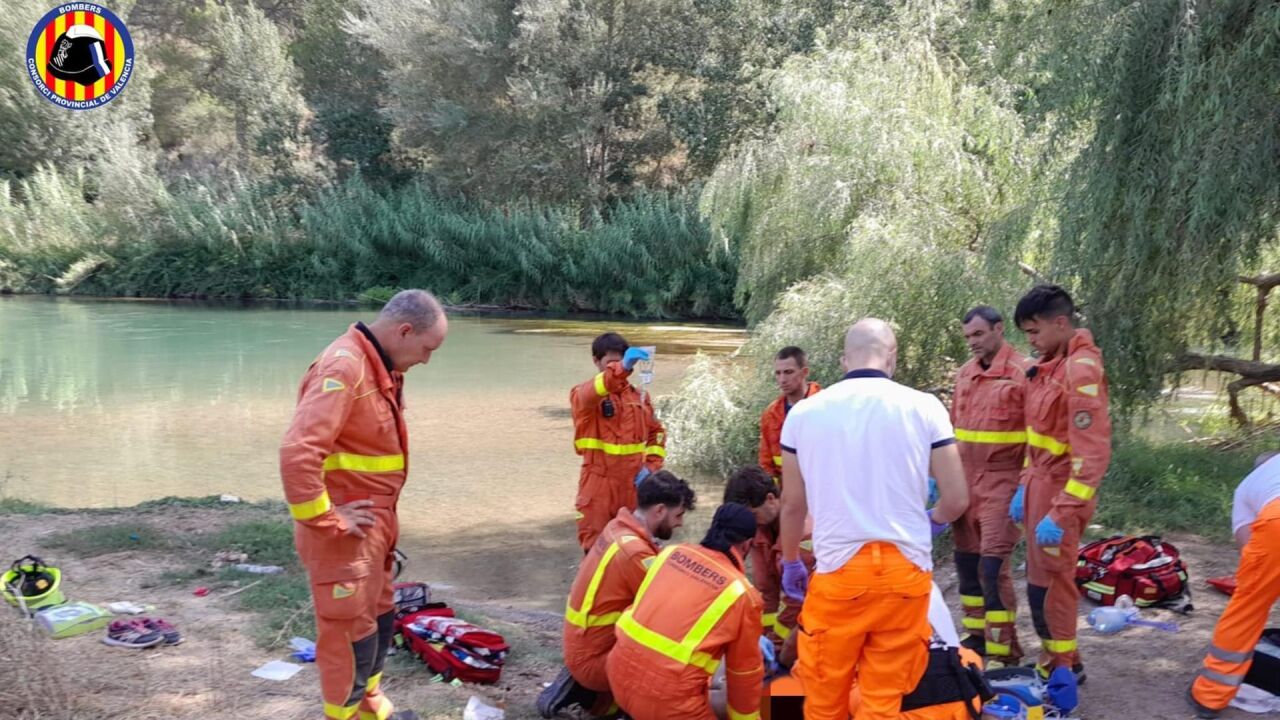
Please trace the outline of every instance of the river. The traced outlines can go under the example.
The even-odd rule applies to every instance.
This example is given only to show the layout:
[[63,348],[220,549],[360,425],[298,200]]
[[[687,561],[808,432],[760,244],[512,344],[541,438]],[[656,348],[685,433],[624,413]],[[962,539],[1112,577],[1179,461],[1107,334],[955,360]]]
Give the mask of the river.
[[[299,378],[317,353],[352,322],[373,317],[369,309],[207,305],[188,303],[0,297],[0,495],[69,507],[115,507],[167,496],[235,495],[248,500],[280,498],[276,448],[291,415]],[[634,343],[658,345],[654,394],[674,392],[695,350],[728,352],[744,339],[740,330],[723,327],[460,316],[451,318],[448,340],[427,366],[412,369],[406,379],[406,402],[412,461],[400,508],[404,539],[414,578],[456,587],[463,596],[558,609],[578,558],[572,521],[577,465],[567,404],[568,388],[594,374],[589,348],[592,336],[616,328]]]

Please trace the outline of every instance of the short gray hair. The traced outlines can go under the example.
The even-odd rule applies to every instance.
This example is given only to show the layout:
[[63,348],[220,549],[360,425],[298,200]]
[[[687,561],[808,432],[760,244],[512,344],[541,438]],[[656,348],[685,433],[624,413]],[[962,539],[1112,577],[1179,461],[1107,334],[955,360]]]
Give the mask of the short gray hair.
[[421,332],[435,325],[443,314],[443,309],[436,297],[427,291],[419,289],[408,289],[398,293],[389,300],[379,313],[379,320],[384,320],[395,324],[406,323],[410,324],[415,332]]

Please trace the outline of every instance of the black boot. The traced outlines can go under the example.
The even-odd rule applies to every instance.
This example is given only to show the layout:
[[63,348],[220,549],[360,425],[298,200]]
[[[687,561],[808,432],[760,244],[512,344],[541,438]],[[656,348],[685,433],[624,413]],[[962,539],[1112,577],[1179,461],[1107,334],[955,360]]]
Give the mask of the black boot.
[[536,703],[539,714],[544,718],[552,718],[560,711],[575,704],[588,709],[595,701],[597,694],[579,685],[567,669],[562,669],[555,680],[539,695]]

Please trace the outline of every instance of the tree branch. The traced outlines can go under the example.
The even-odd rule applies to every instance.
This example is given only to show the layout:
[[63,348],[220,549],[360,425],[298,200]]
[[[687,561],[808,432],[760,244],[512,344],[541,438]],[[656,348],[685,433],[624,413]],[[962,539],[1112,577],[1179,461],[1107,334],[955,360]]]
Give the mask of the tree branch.
[[1275,364],[1252,361],[1223,355],[1206,355],[1195,353],[1184,353],[1175,360],[1173,369],[1178,372],[1199,369],[1233,373],[1243,378],[1260,382],[1271,382],[1280,381],[1280,364]]
[[1237,278],[1239,282],[1255,286],[1261,290],[1268,291],[1280,285],[1280,272],[1267,275],[1260,275],[1255,277],[1241,276]]

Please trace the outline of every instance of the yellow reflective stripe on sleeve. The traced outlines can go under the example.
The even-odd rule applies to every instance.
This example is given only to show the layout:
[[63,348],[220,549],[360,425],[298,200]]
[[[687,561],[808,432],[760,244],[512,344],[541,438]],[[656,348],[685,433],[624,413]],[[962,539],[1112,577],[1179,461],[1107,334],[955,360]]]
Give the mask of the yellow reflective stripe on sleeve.
[[575,441],[575,447],[580,450],[597,450],[609,455],[629,455],[642,453],[646,451],[646,445],[642,443],[626,444],[617,444],[607,443],[597,438],[580,438]]
[[1070,451],[1070,444],[1062,443],[1051,437],[1036,432],[1028,426],[1027,431],[1027,445],[1048,451],[1051,454],[1057,456],[1063,455]]
[[784,641],[788,639],[792,633],[791,629],[778,621],[773,627],[775,634]]
[[981,630],[986,628],[986,622],[984,618],[965,617],[962,620],[962,626],[967,629],[976,630]]
[[1006,610],[998,610],[994,611],[986,611],[985,618],[988,623],[1012,623],[1016,621],[1016,616],[1015,612]]
[[666,452],[663,446],[656,445],[646,446],[644,452],[648,455],[654,455],[666,458]]
[[772,458],[774,465],[780,467],[783,459],[781,455],[773,455]]
[[1074,361],[1078,363],[1089,366],[1095,366],[1098,364],[1091,358],[1084,357],[1082,358],[1078,358]]
[[777,623],[778,613],[762,613],[762,625],[766,628],[772,627]]
[[357,715],[359,709],[359,705],[343,706],[336,705],[329,703],[324,703],[324,714],[326,718],[330,718],[334,720],[349,720]]
[[1078,646],[1077,640],[1062,640],[1042,639],[1042,645],[1045,651],[1058,654],[1072,652],[1076,651]]
[[1084,484],[1073,478],[1070,478],[1063,489],[1067,494],[1071,495],[1079,499],[1087,501],[1091,499],[1096,493],[1096,488]]
[[602,397],[608,395],[608,391],[605,382],[605,377],[603,371],[595,376],[594,381],[594,388],[598,396]]
[[955,428],[955,436],[958,441],[980,444],[1024,444],[1027,440],[1027,434],[1023,431],[980,431]]
[[1099,389],[1097,384],[1089,384],[1078,387],[1077,391],[1084,395],[1091,397],[1095,397],[1098,395]]
[[760,712],[744,713],[740,713],[734,710],[733,706],[726,706],[727,708],[728,720],[759,720],[760,716]]
[[405,469],[405,459],[403,454],[379,456],[362,455],[350,453],[335,453],[325,458],[323,468],[326,471],[343,470],[347,471],[371,473],[382,473],[399,471]]
[[366,685],[366,693],[374,693],[378,688],[382,675],[381,671],[370,676]]
[[984,600],[983,596],[962,595],[960,596],[961,598],[962,606],[967,607],[984,607]]
[[985,644],[985,648],[986,654],[994,656],[1008,656],[1012,654],[1012,649],[1010,645],[1008,645],[986,641]]
[[581,609],[574,609],[571,604],[567,603],[565,617],[568,622],[582,629],[612,625],[616,623],[622,613],[618,612],[592,617],[590,613],[594,605],[596,595],[609,564],[620,548],[619,542],[614,542],[607,548],[595,570],[584,595]]
[[320,496],[312,500],[299,503],[294,503],[289,505],[290,514],[295,520],[302,521],[306,521],[324,514],[330,511],[332,507],[331,501],[327,491],[322,491]]

